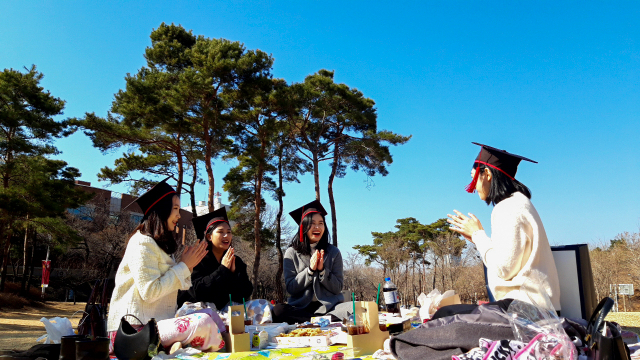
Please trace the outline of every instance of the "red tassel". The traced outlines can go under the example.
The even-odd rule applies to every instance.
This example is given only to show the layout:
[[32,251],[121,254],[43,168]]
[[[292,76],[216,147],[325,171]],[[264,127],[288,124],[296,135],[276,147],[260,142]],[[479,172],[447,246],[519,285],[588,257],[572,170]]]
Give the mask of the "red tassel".
[[474,193],[476,190],[476,185],[481,171],[479,165],[476,169],[474,177],[472,181],[465,189],[468,193]]

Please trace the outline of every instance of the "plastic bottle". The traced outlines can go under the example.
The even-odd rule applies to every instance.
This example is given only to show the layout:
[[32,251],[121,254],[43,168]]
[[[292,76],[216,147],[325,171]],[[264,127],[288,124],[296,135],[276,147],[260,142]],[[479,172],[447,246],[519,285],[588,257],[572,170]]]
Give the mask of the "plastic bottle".
[[391,283],[391,278],[387,277],[383,286],[383,293],[386,306],[386,311],[390,313],[400,313],[399,300],[399,296],[396,285],[392,281]]

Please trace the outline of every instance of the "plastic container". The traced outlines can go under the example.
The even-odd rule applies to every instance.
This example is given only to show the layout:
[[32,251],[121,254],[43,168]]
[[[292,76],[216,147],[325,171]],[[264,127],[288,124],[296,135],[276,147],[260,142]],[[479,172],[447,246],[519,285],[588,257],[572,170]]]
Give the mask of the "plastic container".
[[400,313],[400,308],[399,304],[400,300],[396,285],[395,285],[388,276],[385,280],[383,287],[383,293],[386,306],[386,311],[390,313]]
[[387,324],[386,319],[380,318],[379,319],[379,329],[382,331],[388,331],[387,326]]

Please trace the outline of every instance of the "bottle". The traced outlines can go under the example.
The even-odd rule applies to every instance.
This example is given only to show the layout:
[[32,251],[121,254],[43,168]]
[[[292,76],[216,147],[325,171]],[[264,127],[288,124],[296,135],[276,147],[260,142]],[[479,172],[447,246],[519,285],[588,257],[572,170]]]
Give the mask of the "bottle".
[[400,313],[399,300],[399,296],[396,285],[392,282],[390,277],[386,277],[383,289],[383,293],[386,306],[386,311],[390,313]]

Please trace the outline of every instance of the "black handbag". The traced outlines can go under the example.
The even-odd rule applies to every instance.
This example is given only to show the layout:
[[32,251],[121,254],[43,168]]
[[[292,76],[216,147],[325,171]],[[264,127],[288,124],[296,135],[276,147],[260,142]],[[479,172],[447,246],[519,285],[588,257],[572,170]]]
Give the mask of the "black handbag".
[[611,298],[606,297],[598,304],[591,317],[587,327],[587,333],[585,340],[588,347],[587,356],[587,360],[630,360],[630,352],[621,335],[621,329],[618,324],[610,322],[603,321],[615,303]]
[[[122,317],[114,341],[114,353],[119,360],[148,360],[157,355],[160,342],[156,319],[152,318],[147,324],[143,324],[138,318],[133,315],[127,314]],[[144,327],[138,331],[125,319],[128,316],[133,316]]]

